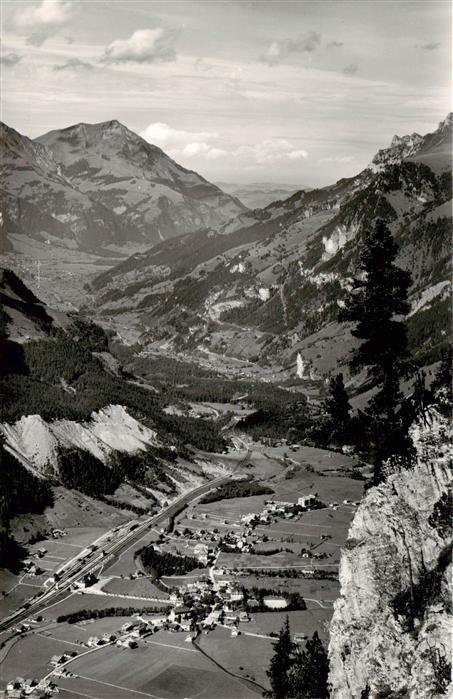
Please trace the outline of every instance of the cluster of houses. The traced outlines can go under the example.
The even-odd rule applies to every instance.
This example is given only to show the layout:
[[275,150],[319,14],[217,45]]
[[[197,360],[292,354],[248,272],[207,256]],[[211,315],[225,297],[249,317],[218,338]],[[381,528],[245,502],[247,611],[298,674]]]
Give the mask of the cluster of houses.
[[289,519],[293,518],[303,511],[313,509],[322,505],[319,500],[317,494],[310,493],[306,495],[299,497],[297,502],[267,500],[263,509],[260,513],[252,513],[246,514],[241,517],[241,522],[252,527],[259,525],[268,525],[276,521],[280,518]]
[[59,539],[67,535],[67,531],[63,529],[58,529],[56,528],[51,531],[51,535],[53,539]]
[[23,699],[26,697],[49,697],[58,691],[57,686],[51,679],[38,681],[37,679],[26,679],[18,677],[7,683],[3,696],[7,699]]
[[23,566],[27,574],[32,575],[41,575],[44,571],[39,565],[39,559],[43,559],[47,552],[47,548],[41,547],[31,556],[27,558],[23,561]]
[[[40,575],[45,572],[39,565],[39,560],[44,558],[48,552],[45,547],[40,547],[30,556],[23,561],[23,566],[27,574],[32,575]],[[54,529],[50,532],[53,539],[59,539],[67,535],[66,530],[62,529]]]
[[[267,542],[268,536],[259,532],[255,528],[271,524],[281,519],[288,519],[297,518],[302,512],[324,506],[320,501],[317,493],[308,493],[298,498],[297,502],[266,500],[263,509],[259,512],[245,514],[241,516],[240,522],[242,526],[237,525],[227,530],[220,531],[216,528],[207,531],[202,528],[198,529],[191,529],[187,527],[182,530],[175,530],[174,535],[198,542],[193,549],[193,555],[205,566],[211,564],[217,551],[231,553],[254,553],[256,545]],[[303,548],[300,556],[307,558],[325,558],[328,554],[311,552],[310,548]],[[170,544],[170,548],[178,554],[178,546]],[[200,519],[208,518],[206,513],[201,513]],[[188,519],[195,519],[194,515],[188,515]],[[166,549],[170,543],[166,542]],[[209,546],[211,542],[215,546]],[[224,524],[229,524],[225,520]]]
[[[136,649],[141,641],[146,642],[146,637],[160,630],[187,633],[186,642],[193,642],[200,633],[208,633],[218,625],[230,628],[231,637],[240,635],[240,624],[250,621],[250,613],[266,608],[270,610],[285,610],[288,606],[288,599],[278,595],[266,595],[259,600],[248,594],[244,600],[244,591],[234,582],[233,575],[238,574],[221,566],[205,575],[178,587],[170,596],[172,607],[166,616],[150,618],[139,616],[132,622],[126,622],[114,633],[105,633],[101,636],[91,636],[83,645],[92,648],[109,644],[118,648]],[[213,565],[219,551],[253,552],[255,545],[267,541],[268,537],[255,529],[282,519],[292,519],[307,510],[323,507],[316,493],[309,493],[298,498],[297,502],[266,500],[262,512],[245,514],[241,518],[241,525],[224,529],[193,529],[175,530],[174,535],[196,541],[191,554],[204,566]],[[5,692],[6,699],[20,699],[27,696],[52,696],[58,689],[54,683],[46,681],[45,686],[36,680],[25,680],[17,678],[7,685]],[[73,676],[65,664],[78,654],[74,651],[53,656],[50,661],[54,676]],[[40,548],[25,564],[28,572],[36,573],[40,572],[37,562],[47,554],[46,548]],[[76,587],[81,588],[88,587],[97,581],[95,576],[86,576]],[[326,556],[302,548],[301,555],[308,558]],[[160,551],[162,543],[173,547],[161,531],[161,541],[154,547]],[[65,530],[52,530],[53,539],[66,535]],[[296,634],[295,642],[307,640],[305,634]],[[143,571],[137,569],[130,577],[135,578],[143,575]],[[29,630],[30,624],[23,626],[23,631]],[[321,535],[321,539],[331,538],[329,535]],[[202,514],[200,519],[206,519],[208,515]],[[94,546],[87,549],[89,554]],[[345,504],[355,504],[345,500]]]
[[175,536],[184,536],[185,539],[208,542],[211,543],[217,543],[221,537],[217,529],[211,530],[213,531],[208,531],[202,528],[198,529],[190,529],[186,527],[183,531],[178,530],[178,529],[174,531]]
[[56,667],[62,665],[78,655],[77,651],[72,651],[70,652],[66,652],[60,655],[55,655],[51,657],[50,664],[52,667]]

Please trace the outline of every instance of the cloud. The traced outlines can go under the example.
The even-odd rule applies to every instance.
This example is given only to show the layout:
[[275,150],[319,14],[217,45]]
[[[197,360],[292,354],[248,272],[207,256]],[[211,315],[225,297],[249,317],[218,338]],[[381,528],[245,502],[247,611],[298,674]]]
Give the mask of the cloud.
[[344,46],[344,42],[336,41],[332,41],[325,45],[326,50],[328,50],[332,48],[339,48]]
[[435,50],[440,47],[441,43],[442,42],[428,42],[428,43],[417,46],[423,50],[431,51]]
[[348,164],[356,161],[356,158],[353,156],[339,156],[337,157],[325,157],[318,160],[319,163],[329,163]]
[[307,151],[295,147],[286,139],[267,139],[250,146],[244,145],[228,148],[222,147],[217,143],[221,136],[215,132],[193,132],[175,129],[164,123],[152,123],[139,135],[147,141],[161,147],[173,158],[199,158],[210,161],[225,159],[233,163],[242,163],[247,166],[254,165],[269,165],[281,162],[294,162],[308,157]]
[[166,32],[161,28],[154,29],[144,29],[135,31],[128,39],[118,39],[113,41],[110,45],[106,47],[102,60],[109,63],[120,63],[133,61],[139,63],[151,63],[170,62],[176,60],[176,54],[174,48],[174,43],[175,37],[174,33]]
[[294,39],[286,39],[279,41],[273,41],[265,52],[260,58],[261,61],[266,63],[271,66],[277,65],[285,60],[290,54],[297,53],[311,53],[320,47],[321,37],[319,33],[312,31],[299,36]]
[[343,73],[346,75],[354,75],[357,73],[358,69],[358,65],[354,63],[352,63],[348,65],[343,69]]
[[71,21],[75,15],[76,11],[74,3],[68,0],[43,0],[39,5],[27,6],[16,12],[13,20],[16,27],[23,30],[32,32],[27,39],[27,43],[32,45],[39,46],[51,36],[55,34],[59,28]]
[[38,47],[42,45],[46,40],[52,36],[54,32],[49,29],[43,29],[33,33],[27,37],[26,42],[29,46],[30,45]]
[[208,160],[216,160],[220,158],[228,157],[228,153],[225,149],[217,148],[213,147],[215,148],[210,148],[206,156]]
[[194,69],[196,72],[205,73],[211,72],[215,69],[214,65],[207,62],[202,58],[197,58],[194,62]]
[[197,155],[202,155],[208,160],[227,159],[231,162],[242,163],[247,166],[262,165],[271,165],[284,162],[294,162],[308,157],[307,151],[300,149],[296,149],[291,143],[284,139],[267,139],[251,146],[241,146],[228,150],[220,148],[210,147],[205,147],[207,144],[200,144],[202,147],[195,150],[192,143],[182,151],[182,155],[188,156]]
[[91,70],[95,67],[93,65],[87,62],[77,58],[70,58],[66,63],[54,66],[53,70],[56,71],[73,70],[77,71],[78,70]]
[[16,53],[12,52],[8,53],[0,56],[0,64],[5,66],[7,67],[11,67],[17,64],[22,58],[21,56]]
[[158,122],[149,125],[145,130],[140,133],[140,136],[148,142],[161,147],[167,151],[169,155],[176,158],[181,157],[191,158],[196,157],[202,157],[208,160],[215,160],[219,158],[225,157],[229,154],[222,149],[214,146],[209,142],[220,137],[216,132],[191,132],[183,130],[174,129],[167,124]]
[[177,147],[200,142],[205,142],[218,137],[218,134],[214,132],[192,132],[175,129],[164,123],[157,122],[151,124],[140,133],[140,136],[150,143],[163,147]]
[[296,149],[287,139],[267,139],[252,146],[244,146],[233,151],[232,155],[237,158],[242,158],[249,159],[259,165],[270,165],[285,161],[295,161],[308,158],[308,152],[302,149]]

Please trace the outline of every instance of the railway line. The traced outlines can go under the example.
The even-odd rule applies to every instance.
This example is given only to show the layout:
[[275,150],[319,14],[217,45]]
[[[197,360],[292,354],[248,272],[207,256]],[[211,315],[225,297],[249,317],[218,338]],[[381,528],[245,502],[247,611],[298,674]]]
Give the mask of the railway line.
[[[186,493],[159,512],[140,523],[135,520],[130,521],[119,529],[125,533],[119,535],[118,530],[112,530],[103,537],[103,543],[97,547],[83,559],[75,559],[74,563],[58,574],[58,580],[53,582],[50,587],[27,602],[18,610],[4,619],[0,623],[0,633],[4,633],[23,621],[32,614],[36,614],[45,608],[62,600],[74,584],[90,574],[95,574],[100,567],[107,568],[110,560],[119,556],[148,530],[168,519],[179,511],[181,507],[196,499],[210,490],[226,483],[232,479],[232,475],[226,475],[215,479]],[[248,457],[247,455],[239,461],[236,468],[240,467]]]

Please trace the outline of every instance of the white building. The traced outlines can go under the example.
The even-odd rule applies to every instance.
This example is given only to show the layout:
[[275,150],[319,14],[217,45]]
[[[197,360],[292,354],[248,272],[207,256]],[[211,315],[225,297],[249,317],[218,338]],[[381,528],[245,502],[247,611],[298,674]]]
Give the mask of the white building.
[[282,609],[286,608],[288,603],[286,599],[281,597],[264,597],[263,602],[265,606],[271,609]]
[[298,505],[303,507],[307,507],[311,505],[316,501],[316,497],[314,494],[310,493],[310,494],[302,496],[298,498]]
[[242,600],[243,598],[243,594],[241,591],[233,590],[232,590],[229,596],[230,601],[233,602],[238,602]]
[[197,556],[207,556],[209,550],[207,545],[200,543],[201,544],[197,544],[194,548],[194,555]]

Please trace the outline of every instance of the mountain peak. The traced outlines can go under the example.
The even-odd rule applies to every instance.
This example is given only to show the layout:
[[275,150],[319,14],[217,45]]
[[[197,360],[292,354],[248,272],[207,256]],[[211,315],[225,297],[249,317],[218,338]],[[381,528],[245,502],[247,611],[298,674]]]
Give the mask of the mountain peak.
[[[422,160],[434,168],[443,167],[442,164],[446,159],[448,166],[451,156],[450,149],[451,132],[453,121],[453,114],[449,113],[444,120],[440,122],[437,129],[432,133],[427,134],[423,136],[416,132],[402,136],[395,135],[392,139],[389,147],[379,150],[373,158],[369,166],[372,171],[376,172],[388,165],[398,163],[405,159],[416,160]],[[438,163],[433,162],[433,155],[435,153]],[[447,156],[445,160],[445,153]]]
[[453,112],[450,112],[443,121],[440,122],[438,127],[438,131],[445,131],[451,129],[453,125]]
[[80,139],[87,145],[91,145],[110,136],[115,137],[125,137],[136,140],[141,138],[116,119],[107,121],[95,123],[80,122],[62,129],[50,131],[36,139],[38,141],[44,141],[51,137],[56,137],[61,140],[75,139]]
[[393,137],[389,148],[399,147],[399,146],[411,148],[418,145],[422,141],[423,137],[415,132],[409,135],[405,135],[401,137],[397,135]]
[[[238,200],[228,195],[196,173],[177,164],[158,147],[150,144],[116,119],[95,123],[77,123],[62,129],[52,130],[32,141],[24,140],[42,161],[46,156],[50,167],[40,166],[40,174],[47,179],[50,168],[59,177],[58,186],[70,187],[71,192],[65,192],[71,201],[78,192],[81,210],[80,217],[74,219],[75,209],[68,214],[66,195],[59,198],[49,193],[48,212],[53,219],[52,226],[46,223],[48,230],[55,227],[55,219],[61,229],[60,236],[73,238],[77,229],[78,240],[93,241],[95,250],[99,249],[99,243],[125,245],[131,241],[142,246],[152,244],[168,238],[223,223],[246,210]],[[20,153],[15,160],[15,170],[12,174],[11,188],[16,190],[25,176],[20,169]],[[92,232],[101,219],[104,235],[95,236]],[[93,206],[102,207],[95,215],[87,217],[85,211],[91,211]],[[40,200],[37,190],[31,197],[34,203]]]

